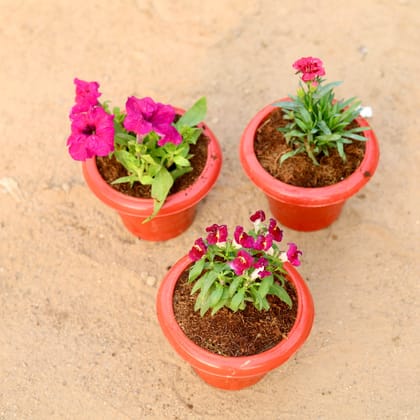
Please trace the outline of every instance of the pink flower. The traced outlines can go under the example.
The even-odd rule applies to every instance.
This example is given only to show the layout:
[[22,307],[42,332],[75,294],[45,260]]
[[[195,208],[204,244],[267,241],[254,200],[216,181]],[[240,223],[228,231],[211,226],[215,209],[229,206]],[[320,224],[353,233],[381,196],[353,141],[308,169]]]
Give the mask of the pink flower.
[[287,251],[287,257],[289,262],[294,266],[298,266],[302,263],[299,260],[299,255],[302,255],[302,251],[298,250],[296,244],[292,243],[288,243],[289,247],[289,248]]
[[124,126],[127,130],[143,136],[153,131],[157,133],[160,137],[158,144],[160,147],[169,142],[178,145],[182,142],[182,137],[172,124],[175,118],[175,111],[172,106],[154,102],[152,98],[148,97],[140,99],[133,96],[127,99],[126,106],[127,115],[124,121]]
[[101,94],[98,90],[100,84],[96,82],[88,82],[75,78],[74,83],[76,86],[76,103],[73,107],[70,115],[73,119],[73,115],[82,112],[87,112],[91,107],[99,104],[98,99]]
[[69,152],[73,159],[83,161],[94,156],[106,156],[114,150],[114,124],[113,122],[114,116],[106,113],[102,107],[98,106],[90,107],[86,112],[72,115],[71,134],[66,142],[69,147]]
[[253,248],[254,244],[254,239],[249,235],[245,232],[242,226],[237,226],[235,229],[234,234],[234,238],[237,244],[238,244],[245,248]]
[[305,57],[298,60],[293,64],[293,68],[297,70],[297,73],[302,73],[302,77],[301,77],[304,82],[312,81],[318,77],[325,75],[325,70],[324,70],[322,61],[320,59],[311,57]]
[[207,250],[207,246],[202,238],[200,238],[195,241],[193,246],[189,252],[189,256],[192,261],[196,261],[200,260]]
[[264,222],[265,220],[265,214],[263,210],[259,210],[254,213],[254,214],[250,216],[250,220],[255,223],[256,222]]
[[266,251],[271,248],[273,240],[273,238],[271,234],[270,233],[265,236],[261,235],[258,235],[258,236],[254,242],[254,244],[253,248],[256,250],[262,250]]
[[213,225],[206,228],[206,232],[208,232],[208,235],[206,239],[209,245],[210,244],[222,243],[226,242],[228,233],[226,225],[221,225],[213,224]]
[[268,264],[268,260],[266,258],[262,257],[261,257],[256,261],[254,262],[253,267],[256,268],[265,268]]
[[270,275],[271,273],[267,270],[264,269],[266,268],[268,264],[268,260],[264,259],[266,258],[260,257],[253,265],[253,266],[256,270],[254,271],[253,275],[256,279],[258,277],[262,279]]
[[275,219],[271,218],[270,218],[268,230],[272,237],[275,241],[279,242],[282,240],[283,236],[283,231],[279,228]]
[[234,260],[229,263],[229,265],[234,271],[236,275],[242,275],[244,271],[251,267],[253,263],[253,257],[247,252],[243,250],[239,250],[237,256]]

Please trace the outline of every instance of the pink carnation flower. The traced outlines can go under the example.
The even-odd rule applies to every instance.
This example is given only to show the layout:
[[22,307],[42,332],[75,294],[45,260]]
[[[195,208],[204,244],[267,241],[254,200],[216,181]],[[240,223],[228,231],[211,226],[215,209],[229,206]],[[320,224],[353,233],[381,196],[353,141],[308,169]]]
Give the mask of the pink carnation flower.
[[293,68],[297,70],[298,73],[302,73],[301,79],[305,82],[311,81],[318,77],[325,75],[325,70],[324,70],[322,61],[320,59],[311,57],[305,57],[298,60],[293,64]]
[[160,147],[169,142],[178,145],[182,142],[182,137],[172,124],[175,118],[175,111],[173,107],[159,103],[155,103],[152,98],[148,97],[140,99],[133,96],[128,98],[126,105],[127,116],[124,121],[124,126],[127,130],[135,133],[141,136],[145,136],[152,131],[156,132],[160,137],[158,144]]
[[86,112],[72,115],[71,134],[66,142],[69,147],[69,152],[73,159],[83,161],[94,156],[106,156],[114,150],[114,124],[113,122],[114,116],[108,114],[99,106],[89,108]]

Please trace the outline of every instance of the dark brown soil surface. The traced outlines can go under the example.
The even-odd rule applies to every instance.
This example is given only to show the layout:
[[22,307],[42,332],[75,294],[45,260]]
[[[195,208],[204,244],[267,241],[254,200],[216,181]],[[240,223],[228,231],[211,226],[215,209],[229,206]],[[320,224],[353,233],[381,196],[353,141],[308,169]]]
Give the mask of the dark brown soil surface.
[[198,312],[194,312],[194,306],[197,294],[191,295],[192,285],[188,283],[188,272],[186,271],[179,279],[175,289],[173,302],[175,316],[180,327],[189,338],[198,345],[214,353],[226,356],[247,356],[260,353],[273,347],[288,335],[295,322],[297,311],[297,296],[294,288],[291,283],[286,282],[286,289],[292,300],[293,304],[292,309],[275,296],[267,296],[271,308],[267,311],[258,311],[251,302],[243,311],[234,312],[227,308],[220,309],[213,317],[209,310],[202,318]]
[[346,163],[341,158],[336,149],[331,149],[329,156],[323,156],[318,159],[319,166],[314,165],[311,159],[305,154],[296,155],[284,161],[280,167],[280,157],[292,149],[286,142],[284,136],[277,128],[283,127],[288,123],[283,118],[283,112],[280,108],[276,108],[261,125],[258,129],[254,145],[256,156],[264,169],[277,179],[288,184],[303,187],[321,187],[331,185],[343,180],[354,172],[360,164],[364,157],[365,143],[360,141],[355,141],[351,144],[345,145],[344,149],[347,157]]
[[[116,184],[112,185],[113,181],[128,174],[124,166],[117,161],[114,157],[97,157],[96,160],[99,172],[104,179],[111,187],[120,192],[134,197],[143,198],[151,198],[151,185],[143,185],[136,181],[131,188],[129,183]],[[204,168],[207,160],[208,148],[208,138],[202,134],[197,141],[197,143],[190,146],[190,152],[193,156],[190,160],[193,170],[176,179],[169,193],[173,194],[187,188],[197,180]]]

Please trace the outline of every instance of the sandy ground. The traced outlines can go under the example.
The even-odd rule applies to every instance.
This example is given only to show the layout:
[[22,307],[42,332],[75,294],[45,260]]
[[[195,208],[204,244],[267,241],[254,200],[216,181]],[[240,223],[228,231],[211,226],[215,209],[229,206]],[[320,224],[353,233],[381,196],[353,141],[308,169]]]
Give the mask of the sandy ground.
[[[206,1],[170,0],[106,1],[0,0],[0,116],[2,154],[0,177],[0,419],[198,419],[420,419],[419,240],[419,139],[420,3],[416,0],[294,1],[246,0]],[[167,267],[182,256],[209,223],[245,224],[249,214],[259,208],[269,211],[264,197],[245,176],[238,160],[238,140],[249,118],[264,105],[295,91],[298,82],[290,66],[296,58],[311,55],[323,58],[329,80],[344,80],[337,92],[340,97],[358,96],[373,109],[372,123],[381,145],[381,160],[377,173],[364,190],[347,203],[340,220],[328,229],[313,233],[299,233],[285,229],[286,239],[296,241],[305,252],[300,272],[308,281],[316,306],[316,319],[311,336],[296,356],[252,388],[237,392],[224,392],[205,385],[168,345],[159,328],[155,314],[155,295]],[[193,226],[184,235],[165,243],[149,243],[130,236],[115,213],[95,198],[83,181],[80,164],[70,159],[64,144],[69,133],[68,113],[74,99],[73,77],[100,81],[103,97],[123,106],[128,95],[147,96],[185,108],[202,95],[208,98],[209,109],[207,122],[221,141],[225,161],[218,183],[201,206]]]

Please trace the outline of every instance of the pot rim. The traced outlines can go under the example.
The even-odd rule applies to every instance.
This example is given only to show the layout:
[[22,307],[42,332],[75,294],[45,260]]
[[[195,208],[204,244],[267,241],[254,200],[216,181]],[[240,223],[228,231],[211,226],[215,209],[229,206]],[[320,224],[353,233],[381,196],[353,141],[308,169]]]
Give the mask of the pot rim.
[[[376,136],[372,129],[361,132],[367,138],[364,158],[358,168],[349,176],[343,180],[330,186],[310,188],[290,185],[278,180],[269,174],[261,165],[255,156],[254,147],[255,132],[261,124],[273,110],[277,108],[274,104],[281,101],[291,100],[286,97],[267,105],[258,112],[250,121],[244,131],[240,140],[239,155],[244,170],[253,183],[259,187],[265,194],[272,198],[282,201],[286,201],[292,204],[302,205],[316,207],[339,203],[344,201],[359,191],[369,180],[373,175],[377,167],[379,159],[379,148]],[[357,117],[356,122],[361,126],[370,127],[367,121],[361,117]]]
[[298,307],[296,321],[288,335],[288,337],[270,349],[261,353],[249,356],[228,357],[216,354],[200,347],[187,337],[176,321],[172,305],[175,286],[181,274],[192,262],[187,254],[172,266],[163,280],[158,291],[156,307],[159,322],[164,333],[168,340],[181,357],[187,361],[195,368],[209,372],[216,375],[237,377],[251,376],[265,373],[277,367],[283,363],[297,351],[305,341],[309,334],[312,327],[314,316],[314,306],[312,297],[308,288],[301,276],[291,264],[286,262],[284,266],[288,274],[288,278],[295,287],[298,297]]
[[[205,123],[201,123],[197,126],[203,128],[203,134],[209,139],[207,160],[204,168],[197,180],[189,187],[176,193],[169,195],[155,218],[170,215],[191,207],[198,203],[210,190],[218,178],[221,169],[222,161],[222,155],[221,148],[215,135]],[[119,212],[130,215],[143,217],[147,217],[151,215],[153,211],[153,199],[149,199],[133,197],[120,192],[111,187],[102,177],[99,172],[96,163],[96,156],[82,162],[83,175],[88,185],[97,197],[105,203]],[[177,113],[183,113],[184,111],[176,108]]]

